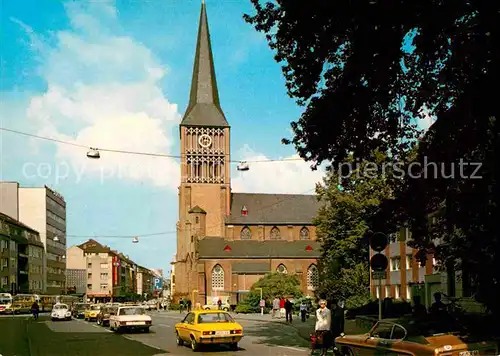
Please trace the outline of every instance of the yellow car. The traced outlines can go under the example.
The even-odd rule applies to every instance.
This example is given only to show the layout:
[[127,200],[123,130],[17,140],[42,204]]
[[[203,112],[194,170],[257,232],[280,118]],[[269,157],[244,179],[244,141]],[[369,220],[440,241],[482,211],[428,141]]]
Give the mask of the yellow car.
[[243,337],[243,327],[235,321],[228,312],[217,310],[218,311],[206,310],[196,310],[187,314],[183,321],[175,325],[175,329],[178,346],[183,346],[185,343],[190,345],[193,351],[197,351],[202,345],[211,344],[222,344],[229,345],[232,350],[238,350],[238,343]]
[[85,310],[84,315],[84,320],[87,321],[96,321],[97,319],[97,315],[99,314],[101,307],[101,305],[99,305],[93,304],[95,305],[91,305]]

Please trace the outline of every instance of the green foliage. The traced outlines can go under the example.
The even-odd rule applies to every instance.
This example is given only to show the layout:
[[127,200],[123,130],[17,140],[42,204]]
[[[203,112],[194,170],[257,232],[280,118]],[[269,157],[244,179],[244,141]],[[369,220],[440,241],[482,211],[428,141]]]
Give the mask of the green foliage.
[[255,306],[251,306],[251,305],[244,303],[240,303],[240,304],[236,306],[235,311],[237,313],[244,314],[255,313],[260,312],[260,308]]
[[[320,281],[319,296],[341,300],[347,300],[352,297],[361,300],[369,299],[369,242],[367,238],[368,221],[376,214],[382,201],[391,198],[393,187],[396,183],[387,176],[391,174],[392,165],[388,156],[376,151],[371,157],[371,161],[356,162],[352,156],[344,166],[344,170],[329,173],[322,184],[317,186],[317,193],[320,199],[325,203],[314,222],[317,227],[317,236],[322,245],[322,256],[319,263]],[[385,176],[373,170],[377,167],[386,172]]]
[[[373,231],[390,232],[407,223],[412,230],[413,246],[419,249],[419,259],[424,262],[428,253],[434,253],[447,265],[463,271],[470,281],[472,293],[500,316],[500,223],[500,190],[498,185],[500,168],[500,116],[495,88],[500,80],[498,67],[500,27],[500,3],[496,1],[474,2],[463,0],[447,2],[438,1],[360,2],[336,1],[305,2],[295,1],[267,1],[251,0],[256,12],[253,16],[245,15],[245,20],[265,34],[277,62],[281,63],[289,95],[305,106],[302,116],[292,123],[294,137],[283,141],[294,144],[301,157],[317,165],[327,160],[336,169],[353,156],[357,159],[370,161],[373,151],[385,152],[395,161],[408,162],[408,156],[418,139],[418,149],[411,166],[405,165],[406,176],[393,186],[393,198],[383,202],[368,224]],[[349,236],[345,244],[347,252],[337,261],[324,261],[332,270],[347,262],[341,258],[356,259],[353,249],[358,238]],[[431,119],[434,114],[438,119],[424,135],[416,127],[417,119]],[[444,215],[431,227],[428,222],[428,216],[444,206]],[[427,162],[440,165],[434,172],[429,172]],[[434,237],[442,238],[447,243],[436,246]],[[352,227],[358,237],[365,226]],[[458,162],[466,162],[466,166],[458,167]]]
[[238,305],[242,308],[250,308],[255,312],[260,311],[261,290],[258,288],[262,288],[262,296],[265,301],[267,307],[271,306],[272,300],[276,297],[286,297],[290,296],[297,297],[303,297],[300,288],[300,282],[296,276],[277,272],[268,274],[256,282],[251,289],[245,300]]

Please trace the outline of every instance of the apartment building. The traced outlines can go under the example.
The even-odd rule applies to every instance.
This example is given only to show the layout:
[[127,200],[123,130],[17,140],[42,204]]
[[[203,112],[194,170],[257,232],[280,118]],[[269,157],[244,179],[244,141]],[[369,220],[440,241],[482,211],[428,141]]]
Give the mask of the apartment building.
[[13,293],[41,293],[44,279],[43,272],[44,248],[39,236],[38,232],[7,215],[0,213],[0,291]]
[[[130,294],[137,294],[138,287],[137,266],[130,258],[92,239],[84,243],[67,249],[66,260],[68,272],[67,277],[67,283],[71,283],[73,287],[81,288],[90,300],[101,301],[107,301],[113,298],[123,297]],[[143,282],[143,276],[141,273],[141,290],[149,285],[146,278]]]
[[16,220],[21,222],[39,232],[40,239],[44,247],[45,251],[43,261],[43,268],[44,284],[42,288],[42,292],[48,294],[61,294],[66,290],[65,285],[65,276],[66,264],[64,259],[66,250],[66,203],[62,195],[47,186],[41,187],[20,187],[17,182],[0,182],[0,190],[1,194],[0,203],[0,211]]
[[[427,256],[427,260],[424,267],[416,260],[415,255],[417,250],[410,247],[407,244],[411,238],[411,233],[408,228],[403,228],[396,233],[389,236],[389,243],[386,249],[381,252],[387,256],[389,263],[387,271],[387,279],[381,280],[377,280],[370,278],[371,295],[376,298],[392,298],[396,300],[400,300],[411,301],[413,296],[417,295],[420,296],[422,303],[428,307],[433,303],[433,293],[440,292],[451,297],[471,297],[473,288],[470,287],[470,281],[452,268],[440,269],[436,260],[432,255]],[[374,253],[370,248],[370,259]],[[435,242],[439,245],[439,240]]]
[[151,270],[146,268],[142,266],[137,266],[137,294],[141,295],[145,297],[149,297],[153,295],[153,287],[155,275]]

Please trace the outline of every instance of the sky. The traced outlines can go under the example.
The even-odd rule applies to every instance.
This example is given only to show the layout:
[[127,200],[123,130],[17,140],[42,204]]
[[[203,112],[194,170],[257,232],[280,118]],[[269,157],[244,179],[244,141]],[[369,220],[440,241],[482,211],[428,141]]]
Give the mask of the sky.
[[[51,0],[3,1],[1,7],[0,48],[0,127],[11,129],[93,147],[179,155],[178,125],[188,101],[201,1],[150,0],[63,2]],[[99,160],[87,160],[86,149],[17,135],[0,131],[1,149],[0,163],[1,181],[19,181],[22,186],[49,186],[63,195],[67,203],[67,231],[68,247],[93,238],[125,253],[136,262],[147,267],[168,269],[175,251],[175,231],[178,214],[177,190],[180,172],[178,159],[151,157],[102,152]],[[280,139],[291,135],[289,123],[298,118],[302,110],[287,95],[281,70],[263,36],[242,20],[243,13],[254,13],[249,1],[206,1],[218,84],[222,107],[231,126],[231,153],[234,160],[255,160],[293,157],[295,153],[293,147],[281,145]],[[311,172],[308,163],[300,161],[252,163],[248,172],[239,172],[232,166],[232,187],[234,192],[291,193],[312,193],[316,182],[321,179],[322,171]],[[131,238],[106,236],[132,236],[139,235],[139,243],[133,244]]]
[[[143,266],[168,270],[175,251],[175,231],[178,214],[179,161],[175,158],[153,157],[102,152],[99,161],[86,158],[87,147],[176,155],[180,153],[178,125],[188,101],[201,1],[146,0],[92,1],[21,0],[0,2],[0,126],[86,146],[79,147],[51,142],[0,131],[0,180],[17,182],[28,187],[47,185],[63,195],[67,203],[67,233],[68,247],[92,238],[121,251]],[[254,13],[250,1],[206,0],[221,105],[231,126],[231,154],[233,160],[259,160],[297,157],[293,147],[281,145],[281,137],[291,137],[290,122],[298,118],[303,109],[287,96],[282,72],[264,38],[242,19],[243,13]],[[311,194],[323,171],[311,171],[308,163],[300,161],[251,163],[249,172],[239,172],[232,166],[232,189],[236,192],[283,193]],[[139,243],[133,244],[128,236],[139,236]]]

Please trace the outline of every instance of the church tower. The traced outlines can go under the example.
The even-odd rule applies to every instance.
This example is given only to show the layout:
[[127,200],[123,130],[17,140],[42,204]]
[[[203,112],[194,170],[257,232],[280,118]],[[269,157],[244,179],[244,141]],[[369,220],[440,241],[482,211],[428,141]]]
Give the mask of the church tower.
[[[225,218],[230,212],[230,128],[220,104],[215,72],[205,2],[201,7],[189,102],[180,125],[181,171],[181,180],[179,190],[179,218],[177,236],[176,274],[177,278],[176,289],[180,293],[189,291],[197,282],[188,280],[185,287],[180,286],[182,270],[186,273],[187,280],[195,277],[195,271],[191,271],[187,264],[196,259],[196,244],[199,238],[206,236],[225,236]],[[187,263],[183,266],[178,265]]]

